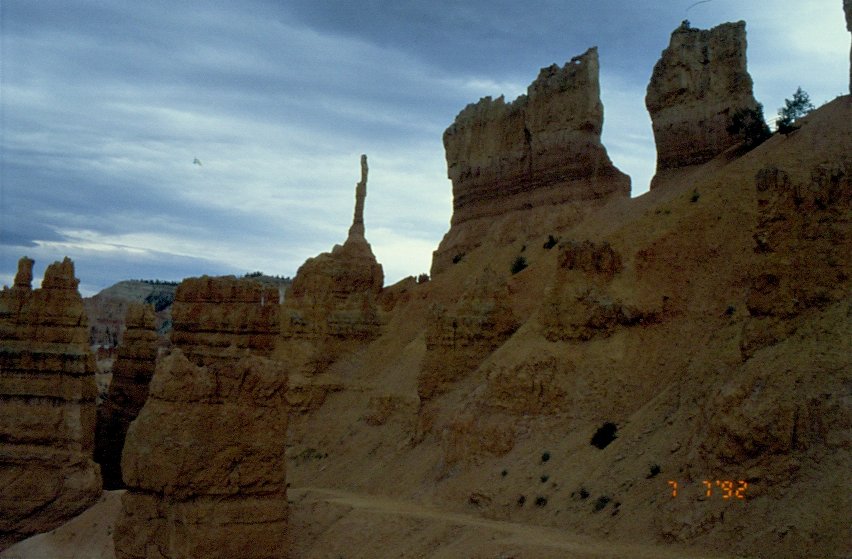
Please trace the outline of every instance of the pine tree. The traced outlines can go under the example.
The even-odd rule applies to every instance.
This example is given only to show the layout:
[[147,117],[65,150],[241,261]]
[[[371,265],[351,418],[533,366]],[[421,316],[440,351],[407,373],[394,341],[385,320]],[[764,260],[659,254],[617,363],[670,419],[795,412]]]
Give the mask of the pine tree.
[[793,100],[785,99],[785,107],[779,109],[778,114],[779,118],[777,122],[777,131],[786,135],[799,128],[793,124],[798,120],[816,108],[811,102],[807,93],[799,86],[793,96]]

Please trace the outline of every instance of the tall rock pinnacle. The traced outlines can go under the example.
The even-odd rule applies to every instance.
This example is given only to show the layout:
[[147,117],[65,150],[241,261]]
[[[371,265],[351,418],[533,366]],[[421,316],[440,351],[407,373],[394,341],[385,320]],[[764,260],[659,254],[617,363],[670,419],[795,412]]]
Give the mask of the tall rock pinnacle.
[[360,162],[361,166],[361,180],[356,185],[356,201],[353,222],[348,234],[350,238],[357,236],[363,238],[365,234],[363,216],[366,193],[367,179],[368,173],[367,156],[362,153]]
[[647,89],[646,104],[652,121],[657,150],[657,171],[650,188],[655,188],[675,177],[685,168],[705,163],[743,140],[742,133],[734,133],[729,130],[737,111],[755,111],[760,107],[753,95],[751,78],[747,70],[746,57],[746,22],[726,23],[708,30],[692,28],[686,21],[672,33],[669,47],[663,51],[660,59],[655,66]]

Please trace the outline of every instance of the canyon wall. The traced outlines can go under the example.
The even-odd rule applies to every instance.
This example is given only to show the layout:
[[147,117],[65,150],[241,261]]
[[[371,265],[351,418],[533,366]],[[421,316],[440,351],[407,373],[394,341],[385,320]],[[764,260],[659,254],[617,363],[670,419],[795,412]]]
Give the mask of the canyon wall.
[[501,219],[510,214],[536,208],[554,207],[563,212],[596,206],[612,198],[629,196],[630,179],[613,166],[600,140],[603,121],[603,108],[600,98],[598,49],[593,48],[560,67],[554,65],[542,69],[525,94],[510,103],[488,97],[466,107],[443,134],[449,176],[453,186],[453,213],[450,230],[434,254],[432,274],[440,273],[450,265],[454,257],[475,247],[483,221]]
[[115,489],[123,487],[120,463],[126,432],[131,422],[135,419],[147,400],[149,383],[154,373],[158,349],[158,339],[155,329],[155,315],[152,306],[137,303],[129,303],[124,320],[126,327],[112,370],[112,379],[107,396],[97,411],[97,423],[95,447],[95,459],[101,466],[105,489]]
[[729,129],[737,112],[757,110],[759,106],[752,93],[752,80],[746,68],[746,37],[745,22],[725,23],[708,30],[693,29],[686,21],[672,33],[670,43],[655,66],[647,90],[645,102],[651,117],[657,149],[657,171],[650,187],[654,188],[669,180],[681,170],[690,166],[705,163],[733,146],[742,142],[744,138],[741,132],[733,132]]
[[35,533],[51,530],[95,502],[101,494],[100,468],[92,461],[95,426],[95,401],[97,390],[94,377],[94,361],[88,347],[88,325],[72,262],[66,258],[47,267],[41,289],[31,290],[33,260],[22,258],[13,287],[0,293],[0,413],[0,548]]

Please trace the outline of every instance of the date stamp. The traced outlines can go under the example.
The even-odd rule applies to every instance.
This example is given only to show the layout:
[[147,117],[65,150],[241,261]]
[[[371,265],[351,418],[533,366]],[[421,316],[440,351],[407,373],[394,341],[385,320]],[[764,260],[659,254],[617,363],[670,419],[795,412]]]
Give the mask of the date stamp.
[[720,498],[724,500],[747,500],[746,493],[749,487],[748,481],[740,480],[705,480],[700,481],[700,484],[694,483],[683,483],[673,480],[668,480],[669,491],[672,498],[677,498],[686,495],[690,495],[708,498]]

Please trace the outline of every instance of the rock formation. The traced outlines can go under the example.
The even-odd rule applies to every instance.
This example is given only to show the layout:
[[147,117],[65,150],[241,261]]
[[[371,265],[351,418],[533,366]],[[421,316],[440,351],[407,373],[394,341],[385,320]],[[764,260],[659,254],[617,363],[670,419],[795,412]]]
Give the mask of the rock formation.
[[476,369],[485,358],[505,341],[518,327],[517,320],[507,302],[507,286],[492,269],[487,268],[450,307],[435,303],[429,311],[426,333],[426,353],[418,378],[418,394],[422,404],[445,392],[454,384]]
[[657,171],[650,187],[655,188],[683,168],[707,162],[744,139],[741,133],[732,133],[729,129],[736,111],[757,110],[759,106],[752,93],[752,80],[746,68],[746,39],[745,22],[726,23],[709,30],[692,29],[686,21],[672,33],[670,43],[655,66],[647,90],[645,102],[651,117],[657,149]]
[[155,321],[154,309],[150,306],[137,303],[129,303],[125,319],[126,329],[112,369],[112,379],[106,399],[98,408],[95,448],[95,460],[100,463],[105,489],[123,488],[120,463],[127,429],[142,408],[148,396],[148,387],[155,370],[158,347],[158,338],[154,329]]
[[178,286],[172,308],[173,326],[171,337],[173,345],[179,348],[190,361],[199,365],[205,365],[222,359],[226,360],[235,359],[234,348],[250,350],[253,354],[267,356],[273,350],[278,331],[278,319],[280,295],[277,287],[257,282],[250,278],[220,277],[187,278]]
[[[281,351],[293,357],[306,347],[321,361],[332,360],[337,351],[334,346],[348,342],[362,343],[377,336],[381,326],[377,298],[382,289],[384,279],[382,266],[378,263],[364,235],[363,213],[368,171],[366,155],[361,157],[361,180],[356,187],[356,204],[354,218],[346,242],[342,245],[335,245],[330,253],[323,253],[306,261],[299,269],[284,299],[281,315]],[[322,369],[322,364],[311,357],[307,372],[315,372]]]
[[216,361],[205,367],[198,367],[176,350],[158,363],[147,403],[129,429],[122,458],[123,476],[128,488],[113,535],[117,559],[174,559],[187,557],[266,559],[287,557],[287,510],[285,453],[288,410],[285,400],[287,377],[275,363],[256,356],[243,357]]
[[611,198],[629,195],[630,179],[613,166],[600,140],[603,121],[603,107],[600,99],[598,54],[595,47],[560,67],[554,65],[542,69],[525,94],[510,103],[488,97],[466,107],[443,134],[449,176],[453,185],[453,212],[451,229],[435,253],[432,274],[439,273],[449,265],[454,255],[469,250],[472,239],[462,240],[464,224],[477,220],[498,218],[519,211],[551,206],[591,207]]
[[[852,0],[844,0],[843,4],[846,20],[847,31],[848,30],[852,33]],[[849,91],[852,95],[852,45],[850,45],[850,74]]]
[[92,459],[95,425],[95,397],[94,360],[88,348],[88,326],[72,262],[66,258],[47,267],[41,289],[31,290],[33,260],[22,257],[13,287],[0,293],[0,429],[0,548],[34,533],[48,531],[95,502],[101,493],[100,471]]

